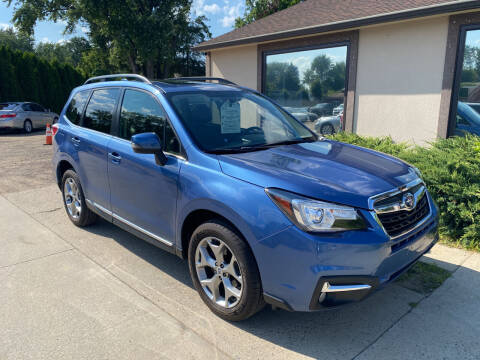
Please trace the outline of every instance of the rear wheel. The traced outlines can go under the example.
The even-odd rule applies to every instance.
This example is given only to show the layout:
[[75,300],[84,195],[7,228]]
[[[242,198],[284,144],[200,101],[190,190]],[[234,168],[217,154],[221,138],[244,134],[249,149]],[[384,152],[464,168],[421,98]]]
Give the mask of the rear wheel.
[[238,321],[246,319],[253,315],[263,307],[263,294],[259,272],[252,253],[246,242],[227,225],[217,220],[212,220],[199,226],[192,235],[188,251],[188,259],[191,276],[196,289],[207,306],[218,316],[229,321]]
[[31,133],[33,129],[33,128],[32,124],[30,120],[26,120],[24,123],[23,128],[25,133]]
[[83,192],[79,178],[75,171],[70,169],[65,172],[62,178],[62,191],[65,209],[70,219],[76,226],[83,227],[93,224],[97,219],[97,215],[87,208]]

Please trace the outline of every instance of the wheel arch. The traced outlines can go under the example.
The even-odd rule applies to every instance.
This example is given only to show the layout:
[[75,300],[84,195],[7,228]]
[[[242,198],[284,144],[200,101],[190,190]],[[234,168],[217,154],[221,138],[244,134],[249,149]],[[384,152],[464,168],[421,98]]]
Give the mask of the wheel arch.
[[66,159],[61,159],[58,163],[56,167],[56,176],[57,184],[60,189],[63,175],[67,170],[72,169],[76,171],[74,167],[70,161]]

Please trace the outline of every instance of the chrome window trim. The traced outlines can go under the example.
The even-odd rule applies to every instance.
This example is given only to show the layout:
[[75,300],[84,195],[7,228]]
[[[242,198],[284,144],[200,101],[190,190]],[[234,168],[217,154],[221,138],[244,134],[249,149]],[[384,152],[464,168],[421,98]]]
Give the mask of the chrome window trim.
[[173,242],[167,240],[141,227],[123,218],[102,206],[86,198],[86,202],[93,206],[97,209],[112,217],[112,218],[121,222],[142,233],[152,238],[169,246],[173,246]]

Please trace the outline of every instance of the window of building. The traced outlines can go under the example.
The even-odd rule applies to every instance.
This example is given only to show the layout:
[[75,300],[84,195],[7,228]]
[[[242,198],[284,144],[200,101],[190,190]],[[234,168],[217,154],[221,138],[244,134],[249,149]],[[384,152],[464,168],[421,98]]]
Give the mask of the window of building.
[[116,105],[120,90],[116,88],[110,89],[102,89],[94,91],[87,106],[83,122],[83,126],[90,129],[109,134],[110,132],[114,109]]
[[263,92],[282,106],[301,122],[318,133],[327,134],[343,130],[344,106],[347,82],[347,59],[348,45],[333,47],[267,54],[265,56],[265,67],[263,83]]
[[452,103],[452,118],[449,134],[456,136],[463,136],[467,133],[472,133],[480,136],[480,29],[478,29],[468,27],[462,30],[459,53],[460,57],[456,75],[456,81],[457,87],[454,92],[454,99]]
[[133,135],[148,132],[154,132],[158,135],[162,142],[163,147],[165,151],[176,154],[180,154],[180,144],[172,128],[167,120],[165,112],[156,100],[150,95],[144,92],[126,89],[122,104],[119,122],[120,136],[125,139],[130,140]]

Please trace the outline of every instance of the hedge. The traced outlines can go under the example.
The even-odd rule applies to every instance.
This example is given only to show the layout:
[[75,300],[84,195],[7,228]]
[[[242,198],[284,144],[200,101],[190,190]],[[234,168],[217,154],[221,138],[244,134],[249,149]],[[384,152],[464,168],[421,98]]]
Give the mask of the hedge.
[[472,135],[435,140],[426,147],[416,146],[410,146],[404,143],[396,143],[389,137],[380,138],[364,137],[347,133],[332,135],[332,139],[374,149],[398,157],[420,169],[425,182],[440,211],[440,234],[443,241],[469,249],[480,250],[480,137]]
[[69,94],[73,88],[81,84],[84,80],[83,76],[71,66],[67,64],[61,64],[57,62],[49,62],[38,57],[34,54],[30,52],[13,51],[5,46],[0,46],[0,102],[13,101],[30,101],[37,102],[54,111],[60,112],[68,98]]

